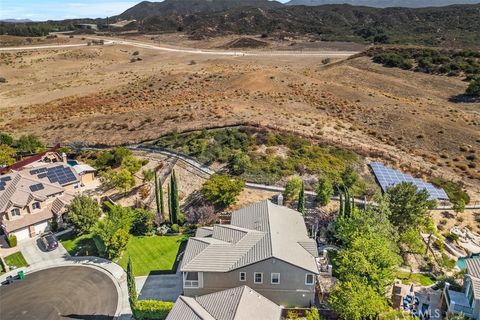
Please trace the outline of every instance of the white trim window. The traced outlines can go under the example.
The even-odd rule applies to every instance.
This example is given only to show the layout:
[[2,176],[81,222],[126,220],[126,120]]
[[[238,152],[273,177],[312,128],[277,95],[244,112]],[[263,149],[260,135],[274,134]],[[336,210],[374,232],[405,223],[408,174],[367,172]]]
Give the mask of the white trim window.
[[263,273],[261,272],[255,272],[254,275],[254,283],[257,284],[262,284],[263,282]]
[[11,213],[12,217],[19,216],[20,216],[20,210],[17,208],[13,208],[11,211]]
[[271,284],[280,284],[280,273],[271,273]]
[[239,275],[239,281],[245,282],[246,280],[246,272],[240,272]]
[[184,288],[199,288],[199,273],[197,272],[188,272],[184,273]]
[[305,285],[314,285],[315,283],[315,278],[314,274],[311,273],[307,273],[305,276]]
[[41,209],[40,208],[40,202],[33,202],[32,205],[32,209],[35,210]]

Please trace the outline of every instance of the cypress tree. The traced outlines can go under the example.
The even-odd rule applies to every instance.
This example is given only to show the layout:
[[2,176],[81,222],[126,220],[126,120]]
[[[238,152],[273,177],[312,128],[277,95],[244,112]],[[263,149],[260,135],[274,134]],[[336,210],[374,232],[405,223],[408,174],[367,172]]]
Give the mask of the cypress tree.
[[339,211],[338,215],[341,216],[343,216],[344,212],[343,198],[343,194],[341,190],[337,188],[337,190],[339,194]]
[[171,223],[173,224],[177,224],[177,220],[179,213],[180,209],[179,209],[178,188],[177,181],[175,171],[173,171],[171,177],[171,185],[170,189],[171,195],[171,206],[172,210],[171,217]]
[[159,184],[157,175],[157,171],[155,169],[154,173],[155,185],[155,194],[157,210],[157,214],[160,214],[161,212],[161,207],[159,193]]
[[169,218],[169,222],[173,221],[172,220],[172,209],[171,192],[170,183],[167,187],[167,192],[168,204]]
[[158,196],[160,200],[160,213],[163,219],[165,213],[164,204],[163,187],[163,186],[160,180],[159,183]]
[[347,188],[344,189],[345,201],[345,214],[347,217],[350,216],[351,210],[350,198],[349,193]]
[[299,197],[297,207],[297,211],[298,211],[304,215],[305,207],[305,203],[304,186],[304,182],[302,181],[301,189],[299,193]]
[[129,298],[131,305],[134,305],[137,300],[137,293],[135,279],[133,273],[133,268],[131,259],[130,256],[128,261],[127,268],[127,284],[129,296]]

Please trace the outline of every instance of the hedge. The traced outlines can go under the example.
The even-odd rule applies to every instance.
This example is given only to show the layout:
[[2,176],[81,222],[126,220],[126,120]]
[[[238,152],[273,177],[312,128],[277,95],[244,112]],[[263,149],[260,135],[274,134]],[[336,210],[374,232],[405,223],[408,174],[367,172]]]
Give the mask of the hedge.
[[139,300],[134,303],[133,309],[133,313],[136,320],[164,320],[167,316],[170,311],[173,307],[174,303],[172,302],[167,302],[156,300]]
[[16,246],[17,244],[17,239],[16,235],[12,234],[13,235],[9,235],[7,239],[8,245],[12,248]]

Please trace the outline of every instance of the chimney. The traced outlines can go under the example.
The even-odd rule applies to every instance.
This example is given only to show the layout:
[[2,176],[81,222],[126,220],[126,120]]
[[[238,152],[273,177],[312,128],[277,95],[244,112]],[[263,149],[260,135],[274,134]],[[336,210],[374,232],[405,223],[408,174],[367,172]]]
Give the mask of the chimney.
[[67,164],[67,156],[65,152],[62,152],[61,156],[62,158],[63,163],[66,164]]
[[279,206],[283,206],[283,195],[281,194],[280,193],[277,197],[277,203]]

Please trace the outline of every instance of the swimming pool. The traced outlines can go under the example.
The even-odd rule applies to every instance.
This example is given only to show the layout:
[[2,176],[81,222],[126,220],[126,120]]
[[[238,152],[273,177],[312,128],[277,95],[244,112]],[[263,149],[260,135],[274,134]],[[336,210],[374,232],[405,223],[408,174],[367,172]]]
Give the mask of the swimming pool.
[[67,162],[68,166],[72,167],[78,165],[78,162],[75,160],[67,160]]
[[480,254],[475,254],[470,257],[462,257],[457,260],[456,266],[460,268],[461,270],[465,270],[467,268],[466,264],[466,260],[469,259],[480,259]]

